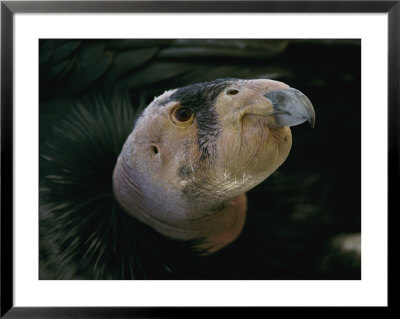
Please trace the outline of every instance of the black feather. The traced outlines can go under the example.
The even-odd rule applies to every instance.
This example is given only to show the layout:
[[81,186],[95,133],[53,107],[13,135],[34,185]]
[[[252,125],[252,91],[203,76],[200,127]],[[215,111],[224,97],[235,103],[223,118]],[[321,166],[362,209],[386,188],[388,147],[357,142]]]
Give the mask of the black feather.
[[[189,249],[189,244],[165,238],[126,214],[120,209],[113,196],[112,189],[112,172],[122,146],[133,127],[136,119],[141,110],[135,110],[130,103],[128,92],[118,92],[108,96],[92,95],[74,106],[70,113],[53,124],[46,139],[40,146],[40,279],[135,279],[158,278],[180,278],[189,272],[182,270],[183,264],[178,265],[176,261],[183,260],[189,263],[197,258],[195,253]],[[191,276],[198,268],[189,267]]]
[[236,79],[218,79],[213,81],[189,85],[178,89],[169,97],[168,101],[179,101],[181,105],[188,107],[194,111],[196,122],[199,148],[201,153],[201,161],[210,158],[215,151],[217,139],[220,133],[221,125],[220,126],[219,116],[216,110],[215,103],[217,96],[229,85]]

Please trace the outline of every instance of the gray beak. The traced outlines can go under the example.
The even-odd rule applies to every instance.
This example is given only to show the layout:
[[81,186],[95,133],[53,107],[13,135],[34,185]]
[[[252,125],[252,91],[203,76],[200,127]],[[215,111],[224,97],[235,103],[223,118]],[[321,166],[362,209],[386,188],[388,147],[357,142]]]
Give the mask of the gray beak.
[[267,99],[271,101],[273,107],[275,112],[274,112],[277,123],[281,126],[294,126],[308,121],[313,128],[315,124],[315,112],[313,107],[309,99],[302,93],[300,91],[293,88],[287,88],[289,89],[282,90],[272,91],[264,95]]

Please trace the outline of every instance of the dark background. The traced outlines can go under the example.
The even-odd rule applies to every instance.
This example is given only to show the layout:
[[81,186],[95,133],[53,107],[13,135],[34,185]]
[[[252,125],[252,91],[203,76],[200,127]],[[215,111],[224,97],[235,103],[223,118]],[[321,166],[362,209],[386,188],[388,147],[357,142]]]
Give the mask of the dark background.
[[292,128],[293,146],[287,161],[271,177],[248,193],[249,206],[246,224],[242,234],[234,243],[209,258],[213,265],[213,278],[220,279],[360,279],[361,273],[359,262],[356,256],[345,252],[335,244],[335,238],[343,234],[353,234],[361,231],[361,40],[239,40],[123,40],[40,40],[39,47],[40,87],[40,143],[44,142],[49,136],[52,123],[69,112],[73,102],[79,101],[94,92],[129,90],[132,105],[138,108],[147,104],[166,90],[193,83],[226,77],[249,78],[268,78],[282,81],[299,90],[309,97],[315,108],[317,121],[314,129],[304,124]]

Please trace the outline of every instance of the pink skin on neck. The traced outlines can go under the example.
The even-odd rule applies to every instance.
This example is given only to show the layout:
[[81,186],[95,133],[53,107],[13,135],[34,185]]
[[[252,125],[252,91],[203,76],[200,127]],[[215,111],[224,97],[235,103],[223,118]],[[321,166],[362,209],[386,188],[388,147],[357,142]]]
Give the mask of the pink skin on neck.
[[154,203],[154,197],[143,195],[146,193],[141,188],[141,184],[136,180],[129,179],[130,174],[126,170],[126,161],[118,160],[117,167],[114,176],[114,193],[123,210],[144,223],[150,226],[158,232],[168,237],[180,240],[193,240],[197,243],[192,247],[202,255],[206,255],[211,254],[221,249],[232,242],[240,235],[245,223],[247,207],[247,198],[244,193],[234,198],[223,203],[219,209],[213,209],[197,215],[198,217],[176,220],[157,218],[148,212],[158,209],[148,207],[148,203]]
[[240,235],[245,223],[247,207],[247,198],[246,194],[242,194],[225,203],[223,208],[214,215],[216,217],[214,222],[217,222],[221,227],[221,231],[205,239],[205,241],[193,247],[200,250],[202,255],[206,255],[211,254],[223,248],[235,240]]

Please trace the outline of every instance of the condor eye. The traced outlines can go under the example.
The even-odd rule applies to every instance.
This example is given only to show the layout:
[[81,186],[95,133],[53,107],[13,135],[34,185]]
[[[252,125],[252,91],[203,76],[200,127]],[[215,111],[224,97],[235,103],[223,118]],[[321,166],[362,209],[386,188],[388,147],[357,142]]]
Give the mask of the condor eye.
[[178,121],[182,123],[183,123],[187,122],[191,120],[193,116],[193,112],[189,108],[183,107],[178,107],[173,113],[174,118]]

